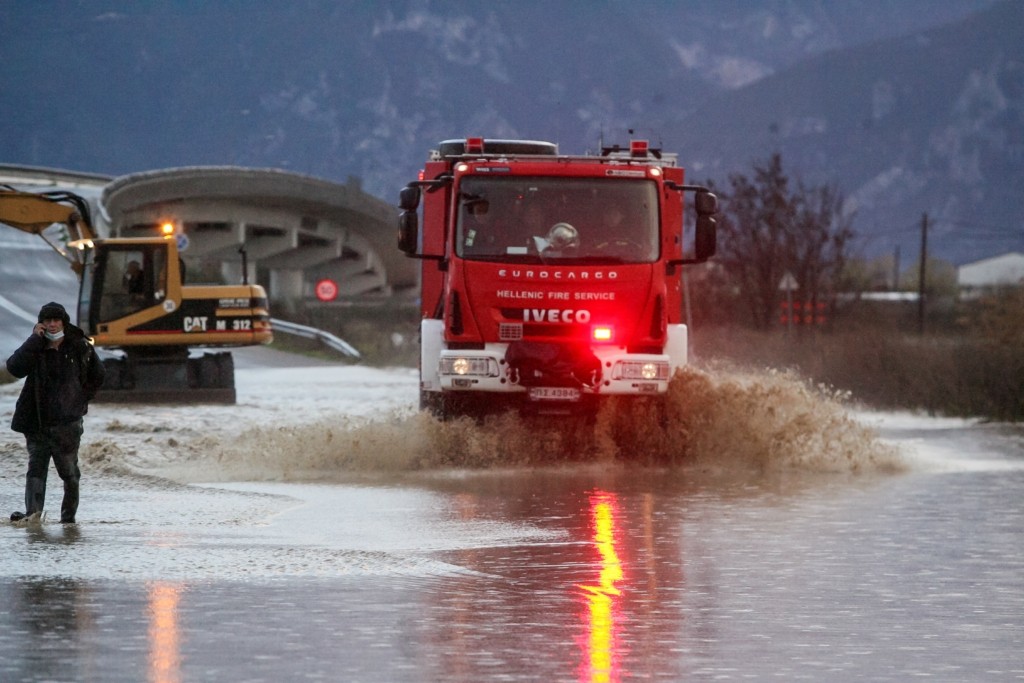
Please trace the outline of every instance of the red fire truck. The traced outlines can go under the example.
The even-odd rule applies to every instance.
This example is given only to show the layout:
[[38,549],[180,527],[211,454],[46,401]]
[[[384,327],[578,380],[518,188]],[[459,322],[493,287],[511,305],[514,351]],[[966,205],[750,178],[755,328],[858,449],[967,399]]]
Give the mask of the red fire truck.
[[[684,173],[672,156],[635,139],[628,148],[604,148],[599,155],[571,156],[558,154],[557,145],[547,142],[472,138],[442,142],[431,154],[421,177],[401,190],[398,247],[422,262],[420,406],[442,417],[478,414],[515,407],[541,413],[592,410],[603,395],[651,396],[665,393],[673,371],[687,362],[687,328],[682,322],[681,267],[709,259],[715,252],[717,198],[704,187],[683,184]],[[683,193],[694,192],[695,224],[692,257],[684,256]]]

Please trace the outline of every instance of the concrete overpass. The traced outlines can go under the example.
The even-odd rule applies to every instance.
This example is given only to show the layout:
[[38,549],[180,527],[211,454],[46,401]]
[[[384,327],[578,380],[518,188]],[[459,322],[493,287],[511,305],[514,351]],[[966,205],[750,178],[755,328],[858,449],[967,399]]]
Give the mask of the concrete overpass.
[[[242,276],[241,247],[246,250],[249,281],[265,286],[277,317],[307,303],[322,306],[313,294],[317,281],[327,277],[338,284],[338,302],[364,302],[416,295],[418,282],[416,262],[403,256],[394,245],[396,208],[361,191],[356,182],[340,184],[284,171],[230,167],[199,167],[160,170],[117,177],[51,168],[0,164],[0,183],[33,192],[72,191],[84,197],[91,206],[95,228],[102,237],[149,234],[165,221],[173,222],[187,247],[183,253],[191,284],[241,282]],[[79,282],[65,261],[36,236],[0,226],[0,348],[13,350],[27,337],[42,302],[59,301],[75,316]]]
[[417,287],[417,265],[398,251],[394,244],[396,208],[361,191],[356,182],[341,184],[279,170],[230,167],[188,167],[133,174],[115,178],[104,187],[100,200],[102,218],[111,236],[135,236],[154,233],[164,222],[172,222],[182,239],[190,283],[239,282],[242,278],[242,257],[238,249],[245,247],[249,281],[264,284],[272,301],[287,308],[315,299],[315,284],[326,277],[338,284],[338,300],[385,298]]
[[71,190],[83,196],[96,193],[112,180],[113,176],[53,168],[19,165],[0,164],[0,184],[6,184],[29,190],[41,191],[56,190]]
[[[127,236],[152,233],[164,221],[172,221],[188,246],[183,252],[190,283],[226,283],[242,281],[241,247],[245,247],[249,280],[265,286],[277,317],[305,304],[322,305],[315,297],[315,284],[326,277],[338,284],[338,302],[363,302],[416,295],[418,288],[417,263],[401,254],[394,245],[397,208],[360,190],[356,182],[341,184],[280,170],[231,167],[191,167],[151,171],[118,177],[60,169],[0,164],[0,183],[35,192],[66,190],[82,195],[91,205],[95,227],[101,236]],[[0,327],[13,335],[4,346],[21,343],[24,324],[33,320],[41,301],[57,300],[74,312],[79,284],[67,264],[37,237],[0,227]]]

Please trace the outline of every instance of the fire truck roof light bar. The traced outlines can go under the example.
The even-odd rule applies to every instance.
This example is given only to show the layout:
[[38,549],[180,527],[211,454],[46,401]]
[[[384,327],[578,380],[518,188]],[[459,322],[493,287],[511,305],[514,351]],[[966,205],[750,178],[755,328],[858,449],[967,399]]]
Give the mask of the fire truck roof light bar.
[[[666,165],[675,165],[676,154],[664,154],[662,148],[650,147],[648,140],[631,140],[630,145],[628,150],[624,148],[617,144],[601,147],[601,157],[620,158],[647,159],[651,158],[661,161]],[[628,157],[624,157],[628,152]]]
[[437,150],[432,151],[431,160],[452,159],[466,156],[479,157],[483,156],[492,157],[523,156],[553,157],[558,155],[558,149],[557,144],[542,141],[526,140],[489,139],[478,137],[470,137],[463,139],[444,140],[440,143]]

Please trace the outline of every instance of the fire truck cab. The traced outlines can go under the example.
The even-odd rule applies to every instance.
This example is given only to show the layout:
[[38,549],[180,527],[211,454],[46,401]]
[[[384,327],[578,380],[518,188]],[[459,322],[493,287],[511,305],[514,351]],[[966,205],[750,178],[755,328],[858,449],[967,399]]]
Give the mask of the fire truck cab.
[[[442,142],[430,156],[421,177],[401,190],[398,245],[403,252],[422,261],[420,405],[442,418],[518,407],[543,413],[591,409],[603,395],[651,396],[665,393],[674,370],[687,363],[687,328],[682,322],[681,267],[709,259],[715,252],[717,199],[707,188],[683,184],[684,173],[673,157],[640,141],[585,156],[559,155],[556,145],[546,142],[472,138]],[[684,256],[683,193],[695,192],[696,225],[692,258]]]

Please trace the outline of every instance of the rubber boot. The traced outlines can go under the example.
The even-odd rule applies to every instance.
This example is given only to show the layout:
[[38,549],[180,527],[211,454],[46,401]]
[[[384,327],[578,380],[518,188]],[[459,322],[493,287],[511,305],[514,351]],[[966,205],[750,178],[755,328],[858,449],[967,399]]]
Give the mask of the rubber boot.
[[26,516],[39,512],[42,512],[45,500],[46,480],[41,478],[33,477],[27,477],[25,494]]
[[75,523],[75,519],[79,502],[79,481],[75,479],[64,480],[64,494],[61,509],[61,523]]

